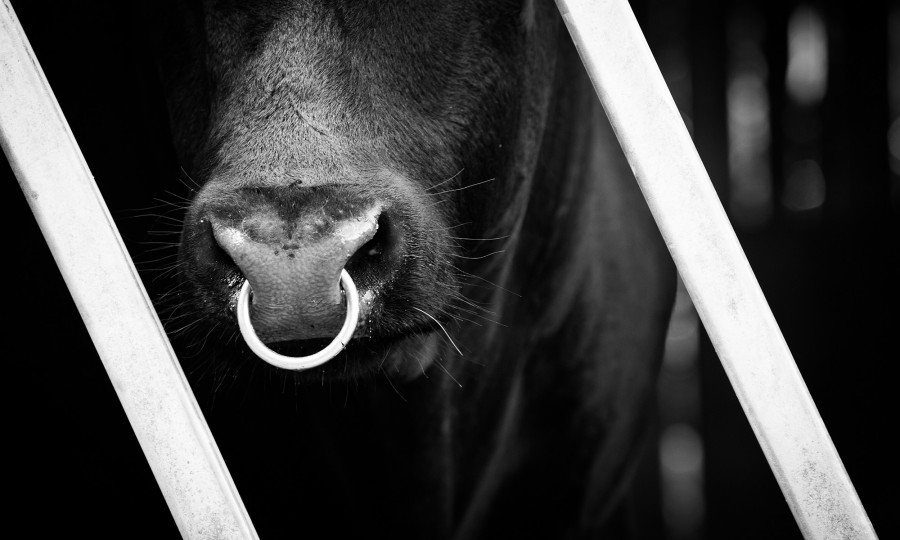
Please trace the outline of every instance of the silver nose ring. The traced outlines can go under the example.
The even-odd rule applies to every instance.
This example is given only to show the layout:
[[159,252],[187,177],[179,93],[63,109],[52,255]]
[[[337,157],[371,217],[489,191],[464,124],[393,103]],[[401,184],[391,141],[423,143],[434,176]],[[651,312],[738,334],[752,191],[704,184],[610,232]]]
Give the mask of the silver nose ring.
[[237,305],[237,316],[239,328],[245,341],[252,351],[260,358],[271,365],[284,369],[300,371],[316,367],[332,359],[344,349],[351,338],[356,328],[359,316],[359,295],[355,285],[346,269],[342,269],[340,279],[346,297],[347,313],[343,326],[335,338],[323,349],[309,356],[294,357],[282,355],[270,349],[258,338],[251,322],[249,309],[251,288],[249,280],[245,280],[239,293]]

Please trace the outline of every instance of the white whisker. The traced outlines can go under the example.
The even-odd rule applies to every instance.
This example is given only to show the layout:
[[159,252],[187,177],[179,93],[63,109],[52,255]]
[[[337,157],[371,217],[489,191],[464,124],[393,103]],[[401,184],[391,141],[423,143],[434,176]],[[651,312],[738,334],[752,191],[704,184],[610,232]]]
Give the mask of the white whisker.
[[489,238],[478,238],[462,237],[448,236],[448,238],[456,240],[480,241],[490,241],[503,240],[509,238],[509,234],[505,236]]
[[450,266],[464,275],[480,280],[499,289],[514,295],[522,299],[522,295],[501,286],[491,281],[477,275],[465,271],[454,265],[450,265]]
[[438,365],[451,379],[454,382],[460,387],[458,388],[462,388],[462,386],[459,382],[446,368],[441,362],[440,359],[438,359],[435,361]]
[[454,229],[468,225],[472,223],[473,222],[465,222],[452,226],[445,227],[430,229],[423,229],[424,232],[429,232],[442,231]]
[[452,339],[447,331],[441,323],[434,317],[423,310],[413,306],[413,310],[414,309],[424,314],[433,320],[443,331],[452,345],[456,349],[460,356],[464,356],[461,350],[460,350]]
[[444,194],[471,188],[490,182],[494,181],[496,179],[492,178],[487,180],[486,180],[458,188],[450,189],[435,193],[430,194],[436,196]]
[[394,391],[400,398],[402,401],[407,402],[406,398],[402,395],[391,380],[387,373],[387,372],[382,369],[378,370],[383,374],[385,378],[388,382],[391,387]]
[[462,168],[456,173],[447,179],[436,184],[432,186],[425,190],[426,192],[431,190],[453,180],[454,179],[466,169]]
[[456,257],[469,260],[478,260],[486,258],[491,256],[494,255],[500,254],[505,252],[505,250],[497,250],[499,251],[492,252],[485,255],[474,257],[473,257],[458,255]]

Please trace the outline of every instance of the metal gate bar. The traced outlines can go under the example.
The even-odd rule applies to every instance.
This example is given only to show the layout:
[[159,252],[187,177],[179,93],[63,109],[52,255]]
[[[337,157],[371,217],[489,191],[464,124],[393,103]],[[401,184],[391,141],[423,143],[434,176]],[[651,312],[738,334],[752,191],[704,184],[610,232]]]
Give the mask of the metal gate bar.
[[690,295],[750,423],[805,539],[869,539],[877,537],[838,455],[752,271],[630,7],[626,0],[556,0],[600,99]]
[[77,306],[183,538],[252,539],[258,538],[181,368],[91,174],[10,4],[5,0],[0,5],[0,142]]

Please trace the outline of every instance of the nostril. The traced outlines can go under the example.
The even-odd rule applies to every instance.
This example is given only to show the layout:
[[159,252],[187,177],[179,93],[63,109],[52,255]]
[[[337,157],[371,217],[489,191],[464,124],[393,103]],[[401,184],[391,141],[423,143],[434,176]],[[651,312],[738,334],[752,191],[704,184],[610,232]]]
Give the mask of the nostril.
[[240,274],[238,267],[230,255],[223,247],[215,236],[212,221],[208,218],[201,218],[195,222],[194,226],[185,229],[185,233],[182,239],[182,248],[192,255],[192,270],[202,280],[212,282],[235,273]]
[[382,214],[378,220],[378,227],[374,236],[367,242],[357,250],[353,257],[380,257],[387,249],[387,245],[389,238],[389,234],[387,224],[387,220]]
[[386,213],[382,213],[378,219],[378,227],[374,236],[354,253],[347,262],[346,268],[358,283],[367,288],[372,287],[386,278],[389,264],[388,258],[393,254],[397,241],[396,232],[392,230],[392,225]]

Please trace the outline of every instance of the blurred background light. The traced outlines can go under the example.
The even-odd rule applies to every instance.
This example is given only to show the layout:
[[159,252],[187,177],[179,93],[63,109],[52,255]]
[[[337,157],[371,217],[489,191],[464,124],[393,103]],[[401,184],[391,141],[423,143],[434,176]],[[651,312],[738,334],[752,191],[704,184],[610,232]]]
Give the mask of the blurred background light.
[[800,160],[790,165],[787,171],[786,179],[781,198],[781,203],[790,210],[797,211],[810,210],[821,207],[825,200],[826,187],[823,173],[821,168],[815,160]]
[[679,279],[675,302],[665,344],[665,351],[658,389],[659,409],[661,428],[659,447],[659,461],[662,511],[666,538],[670,540],[693,540],[703,538],[705,513],[704,472],[703,451],[699,427],[701,420],[699,358],[700,322],[683,282]]
[[728,77],[726,93],[728,146],[729,186],[730,195],[727,205],[731,216],[738,226],[751,229],[761,227],[770,219],[772,212],[772,178],[770,160],[771,131],[770,122],[770,107],[767,87],[768,67],[763,50],[765,27],[759,14],[748,7],[745,11],[735,15],[729,23],[728,34],[729,50]]
[[892,175],[891,184],[891,199],[894,212],[900,212],[900,8],[895,7],[890,13],[888,20],[888,86],[889,114],[892,119],[888,133],[889,155],[889,164]]
[[700,436],[695,428],[687,424],[676,424],[666,427],[661,436],[660,451],[660,458],[662,473],[663,511],[668,537],[679,539],[694,538],[702,525],[705,513],[705,505],[703,493],[703,470],[704,454]]
[[828,63],[827,35],[824,20],[818,11],[806,5],[800,5],[791,15],[788,26],[788,61],[785,81],[789,96],[801,105],[810,105],[820,102],[824,97],[827,85]]

